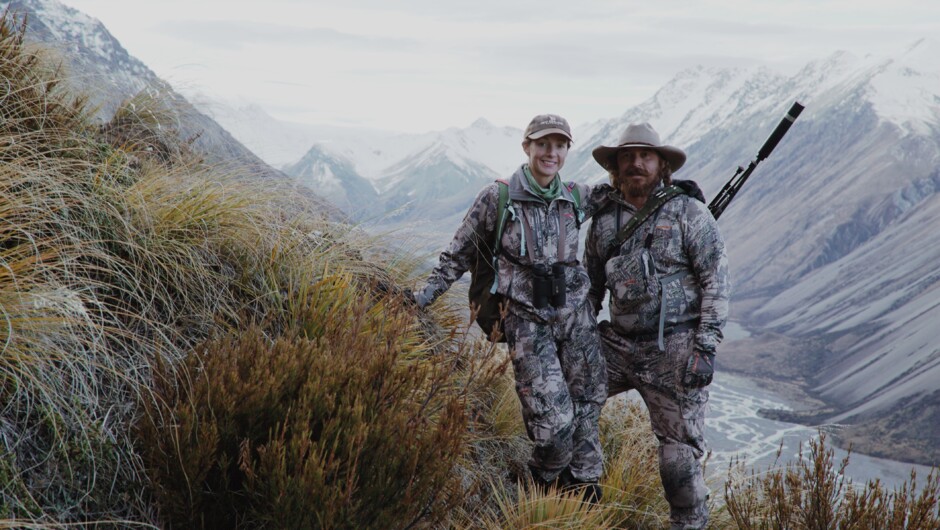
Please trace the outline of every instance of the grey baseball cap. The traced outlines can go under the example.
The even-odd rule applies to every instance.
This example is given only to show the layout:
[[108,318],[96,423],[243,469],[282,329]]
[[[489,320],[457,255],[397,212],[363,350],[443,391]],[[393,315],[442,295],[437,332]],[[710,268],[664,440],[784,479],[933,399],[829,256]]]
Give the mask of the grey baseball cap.
[[552,134],[559,134],[565,137],[570,141],[573,141],[569,124],[565,119],[557,115],[551,114],[542,114],[534,117],[526,128],[524,135],[524,139],[537,139]]

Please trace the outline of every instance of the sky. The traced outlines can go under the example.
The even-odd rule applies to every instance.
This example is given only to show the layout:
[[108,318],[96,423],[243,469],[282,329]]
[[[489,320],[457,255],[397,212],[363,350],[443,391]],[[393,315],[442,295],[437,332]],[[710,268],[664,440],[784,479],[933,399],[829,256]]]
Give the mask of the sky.
[[328,0],[160,0],[63,0],[65,4],[102,21],[129,52],[184,94],[198,93],[239,105],[255,103],[276,119],[310,124],[358,126],[406,132],[423,132],[465,126],[482,117],[496,124],[523,128],[536,113],[557,113],[576,125],[614,117],[649,98],[682,69],[698,65],[728,67],[763,65],[785,74],[794,74],[805,64],[843,50],[859,55],[895,56],[919,38],[940,35],[940,2],[925,0],[649,0],[582,0],[574,3],[551,0]]

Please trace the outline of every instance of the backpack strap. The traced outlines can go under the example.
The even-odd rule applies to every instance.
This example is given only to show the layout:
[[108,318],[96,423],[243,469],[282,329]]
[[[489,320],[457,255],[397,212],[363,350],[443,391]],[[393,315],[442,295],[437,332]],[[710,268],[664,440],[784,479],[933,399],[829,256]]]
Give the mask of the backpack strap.
[[571,182],[564,184],[574,199],[576,227],[580,230],[582,222],[584,218],[584,213],[581,207],[581,202],[580,191],[574,182]]
[[654,213],[664,204],[673,198],[686,192],[683,188],[673,185],[659,188],[652,193],[641,209],[634,214],[631,218],[617,233],[612,247],[612,251],[618,248]]
[[[498,285],[498,263],[501,250],[501,238],[503,234],[511,205],[509,198],[509,182],[502,179],[497,179],[498,192],[497,215],[495,239],[493,249],[492,266],[497,272],[490,293],[495,295]],[[576,227],[580,228],[584,215],[581,205],[580,192],[574,182],[564,184],[574,199]],[[559,243],[559,256],[562,256],[562,246],[565,238],[561,237]],[[530,229],[527,223],[523,223],[523,234]],[[517,261],[507,254],[506,258],[520,266]],[[523,254],[525,246],[525,237],[523,237]],[[529,240],[534,236],[530,234]]]
[[493,247],[492,260],[492,265],[496,273],[494,277],[494,282],[490,290],[490,294],[495,294],[498,286],[498,262],[501,249],[501,237],[504,231],[510,205],[509,196],[509,183],[501,179],[497,179],[498,194],[495,239]]

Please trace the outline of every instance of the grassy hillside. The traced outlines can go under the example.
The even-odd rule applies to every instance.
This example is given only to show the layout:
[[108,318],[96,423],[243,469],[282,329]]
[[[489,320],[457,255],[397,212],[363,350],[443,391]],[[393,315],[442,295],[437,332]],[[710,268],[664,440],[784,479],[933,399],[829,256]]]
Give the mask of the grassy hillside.
[[[414,283],[411,257],[393,252],[352,227],[331,221],[307,197],[234,167],[206,164],[174,130],[163,101],[140,96],[124,103],[109,124],[95,124],[82,97],[61,88],[62,70],[22,41],[22,30],[0,22],[0,406],[0,528],[446,528],[659,528],[668,512],[660,491],[655,443],[642,410],[635,405],[608,405],[601,421],[607,460],[603,503],[592,507],[561,491],[542,495],[527,492],[525,470],[529,450],[505,357],[496,347],[467,338],[464,322],[445,300],[427,314],[404,302],[400,287]],[[856,488],[839,480],[821,443],[800,466],[751,475],[743,466],[712,487],[715,528],[823,528],[818,521],[895,521],[884,528],[937,528],[937,479],[921,490],[885,493],[877,484]]]

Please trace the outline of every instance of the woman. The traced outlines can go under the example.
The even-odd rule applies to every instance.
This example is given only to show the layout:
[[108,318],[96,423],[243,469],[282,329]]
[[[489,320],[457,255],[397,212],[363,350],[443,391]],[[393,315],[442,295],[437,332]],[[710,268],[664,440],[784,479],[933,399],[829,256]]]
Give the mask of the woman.
[[[528,158],[508,180],[509,206],[498,255],[497,292],[508,301],[508,313],[503,323],[527,433],[535,445],[529,467],[536,485],[585,486],[584,497],[596,501],[601,494],[597,483],[602,471],[603,459],[598,433],[599,414],[606,398],[606,366],[599,349],[594,312],[587,302],[589,277],[578,259],[578,233],[582,220],[600,206],[587,185],[562,183],[559,174],[573,139],[566,119],[548,114],[534,117],[525,131],[522,146]],[[415,301],[422,308],[435,300],[469,269],[481,245],[492,245],[496,231],[499,182],[486,186],[478,195],[447,249],[443,251],[424,288],[415,293]],[[563,283],[563,293],[549,291],[552,280]]]

